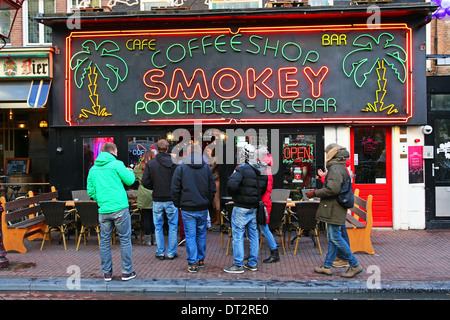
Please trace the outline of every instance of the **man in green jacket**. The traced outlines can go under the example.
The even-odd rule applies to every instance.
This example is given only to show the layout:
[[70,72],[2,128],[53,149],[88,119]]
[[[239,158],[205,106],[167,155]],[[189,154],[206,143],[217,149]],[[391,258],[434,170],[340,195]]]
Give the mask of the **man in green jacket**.
[[342,236],[342,228],[346,228],[345,223],[346,219],[347,209],[343,207],[338,203],[337,199],[342,187],[350,177],[345,166],[346,159],[350,156],[348,151],[343,147],[333,143],[325,147],[326,157],[326,166],[328,171],[324,188],[310,191],[305,195],[309,198],[317,197],[321,198],[316,217],[317,220],[327,223],[328,252],[323,265],[314,269],[315,272],[328,275],[332,275],[331,267],[336,257],[338,249],[342,253],[344,260],[349,262],[350,268],[341,276],[349,278],[353,277],[364,270],[352,252],[348,244]]
[[102,147],[101,152],[95,161],[94,166],[90,169],[87,180],[87,194],[98,203],[99,209],[99,220],[101,229],[100,236],[100,249],[101,266],[105,281],[112,281],[112,259],[110,246],[112,233],[115,226],[119,235],[121,247],[122,267],[122,280],[126,281],[134,278],[137,274],[133,271],[132,258],[131,231],[131,220],[129,210],[128,198],[123,184],[132,185],[135,181],[135,176],[132,170],[126,168],[123,162],[116,159],[117,153],[117,146],[113,143],[107,142]]

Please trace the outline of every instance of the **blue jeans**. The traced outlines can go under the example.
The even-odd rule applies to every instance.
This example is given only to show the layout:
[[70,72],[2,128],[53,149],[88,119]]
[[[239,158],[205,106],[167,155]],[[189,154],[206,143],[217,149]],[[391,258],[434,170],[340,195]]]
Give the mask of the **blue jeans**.
[[343,259],[348,262],[351,267],[356,267],[359,263],[355,256],[353,254],[348,243],[344,239],[342,235],[342,228],[345,228],[345,226],[331,224],[327,224],[328,251],[323,266],[327,268],[331,268],[334,260],[335,260],[338,250],[341,252]]
[[182,217],[184,226],[186,245],[186,250],[188,255],[187,260],[188,264],[192,264],[205,259],[206,245],[206,230],[207,216],[209,215],[208,210],[198,211],[187,211],[181,210]]
[[269,246],[270,250],[273,250],[277,249],[277,245],[272,233],[269,228],[269,224],[265,224],[267,225],[258,225],[259,227],[260,232],[262,233],[266,240]]
[[[347,229],[344,224],[341,229],[343,239],[346,241],[349,246],[350,246],[350,242],[349,237],[347,231]],[[341,251],[341,250],[338,249],[337,253],[337,257],[342,260],[345,260]]]
[[250,249],[248,263],[251,267],[256,266],[258,261],[259,242],[259,235],[257,227],[256,216],[257,209],[248,209],[234,206],[231,220],[233,241],[234,261],[234,265],[239,266],[244,266],[244,233],[247,228],[247,236],[250,242]]
[[131,219],[128,207],[117,212],[108,214],[99,214],[99,221],[101,230],[100,233],[100,244],[99,248],[101,261],[102,273],[108,273],[112,272],[112,262],[111,247],[110,249],[112,233],[115,226],[119,236],[121,248],[122,268],[122,273],[130,273],[133,271],[132,258],[131,229]]
[[175,206],[171,200],[166,202],[153,202],[153,217],[155,228],[155,235],[157,246],[156,252],[156,256],[164,256],[166,252],[165,240],[163,232],[164,218],[164,213],[166,214],[168,221],[169,230],[168,235],[168,241],[167,256],[170,258],[174,257],[177,250],[177,240],[178,218],[178,210]]

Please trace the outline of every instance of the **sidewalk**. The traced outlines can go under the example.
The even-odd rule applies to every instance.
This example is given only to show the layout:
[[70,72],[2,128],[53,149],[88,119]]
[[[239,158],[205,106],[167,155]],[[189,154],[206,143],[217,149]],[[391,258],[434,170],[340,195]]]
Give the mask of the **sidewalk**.
[[[133,264],[138,277],[129,281],[121,281],[120,244],[112,245],[114,269],[113,281],[106,283],[101,274],[98,247],[95,234],[89,238],[87,246],[81,245],[77,253],[73,235],[67,242],[67,251],[58,242],[58,235],[54,232],[52,244],[44,244],[44,250],[40,251],[40,241],[25,241],[28,252],[23,254],[11,253],[6,254],[11,266],[0,270],[0,291],[79,291],[114,292],[129,291],[187,294],[206,294],[219,295],[252,293],[264,297],[280,297],[301,294],[350,294],[366,292],[407,292],[442,293],[450,298],[450,230],[430,231],[417,230],[395,231],[389,229],[378,229],[372,231],[372,238],[375,254],[356,253],[356,257],[364,268],[364,272],[352,279],[345,279],[340,276],[347,268],[334,269],[334,275],[327,276],[314,273],[313,268],[323,263],[327,249],[327,241],[324,234],[320,232],[320,241],[323,252],[321,256],[310,238],[301,238],[297,255],[293,255],[294,249],[292,245],[283,256],[280,246],[281,261],[277,263],[265,264],[261,261],[270,255],[267,243],[264,239],[259,257],[258,271],[254,272],[247,270],[242,274],[227,274],[222,269],[233,264],[232,249],[229,255],[225,255],[228,236],[224,234],[224,249],[220,244],[220,233],[216,231],[207,232],[207,257],[205,261],[205,267],[195,274],[187,272],[186,251],[184,246],[178,248],[179,258],[161,261],[154,257],[156,246],[140,246],[133,237]],[[378,289],[369,288],[374,283],[373,279],[380,279],[380,285]],[[80,286],[73,280],[79,273],[81,277]],[[276,241],[280,244],[280,239],[276,237]]]

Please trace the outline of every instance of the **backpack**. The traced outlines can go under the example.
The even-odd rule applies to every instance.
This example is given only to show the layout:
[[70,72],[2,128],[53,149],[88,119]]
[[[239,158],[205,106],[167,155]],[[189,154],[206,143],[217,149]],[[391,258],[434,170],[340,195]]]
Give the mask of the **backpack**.
[[[346,181],[342,187],[336,199],[339,205],[343,207],[344,208],[349,209],[354,207],[354,196],[352,188],[351,179],[349,175]],[[326,177],[324,183],[326,184]]]

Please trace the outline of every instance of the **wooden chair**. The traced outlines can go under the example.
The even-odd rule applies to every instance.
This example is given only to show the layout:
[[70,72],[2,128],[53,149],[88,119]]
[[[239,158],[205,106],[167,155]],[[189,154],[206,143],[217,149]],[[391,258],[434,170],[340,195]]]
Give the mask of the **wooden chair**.
[[75,219],[69,219],[67,218],[69,215],[66,210],[66,201],[61,201],[55,200],[53,201],[43,201],[39,202],[42,212],[45,217],[45,220],[47,224],[44,236],[41,246],[40,250],[42,250],[45,242],[46,237],[48,234],[48,241],[50,245],[51,239],[51,231],[56,229],[60,231],[60,236],[63,241],[65,251],[67,249],[66,244],[66,240],[65,235],[67,232],[69,226],[75,224]]
[[82,237],[84,237],[84,243],[86,246],[86,238],[85,233],[91,229],[95,229],[97,236],[99,245],[100,243],[100,227],[98,219],[98,205],[96,201],[77,201],[75,204],[77,211],[81,221],[81,228],[77,244],[76,251],[78,251],[80,243]]
[[[318,223],[316,219],[316,213],[320,202],[302,201],[296,203],[296,208],[297,226],[294,225],[294,227],[297,232],[297,236],[296,243],[294,251],[294,255],[296,255],[299,240],[301,236],[305,235],[305,232],[308,232],[308,237],[312,232],[311,239],[314,241],[315,238],[319,251],[319,253],[322,254],[318,233]],[[290,236],[289,239],[290,242]]]
[[53,185],[51,188],[52,192],[42,194],[35,196],[32,191],[28,191],[28,197],[19,199],[13,201],[7,202],[5,198],[1,196],[0,201],[3,208],[1,223],[3,238],[3,244],[6,251],[15,251],[21,253],[26,253],[27,249],[24,245],[24,239],[39,235],[39,239],[43,239],[47,225],[45,220],[45,216],[41,214],[41,208],[39,205],[39,201],[52,200],[56,200],[58,193]]
[[369,195],[366,200],[359,197],[359,189],[356,189],[354,193],[355,202],[355,206],[348,211],[346,222],[347,231],[350,242],[350,247],[353,253],[361,251],[370,254],[374,254],[375,252],[371,240],[371,233],[373,225],[372,205],[373,201],[373,196]]
[[[285,218],[286,202],[282,202],[272,201],[272,206],[270,214],[269,226],[269,230],[276,235],[280,237],[283,251],[283,254],[286,254],[284,239],[283,235],[284,231],[285,223]],[[262,235],[260,232],[260,248],[261,250],[262,239]]]

